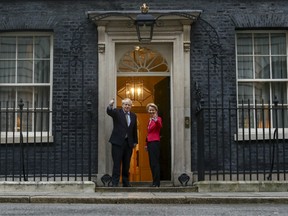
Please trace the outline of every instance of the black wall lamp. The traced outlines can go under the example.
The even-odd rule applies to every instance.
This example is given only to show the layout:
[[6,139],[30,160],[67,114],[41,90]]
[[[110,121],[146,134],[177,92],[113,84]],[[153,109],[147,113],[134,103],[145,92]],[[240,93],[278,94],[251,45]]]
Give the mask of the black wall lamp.
[[149,8],[146,3],[142,3],[144,4],[140,7],[141,13],[136,16],[136,19],[134,23],[136,27],[137,36],[139,41],[140,42],[151,42],[153,35],[153,31],[154,25],[156,21],[153,15],[149,14],[148,15]]

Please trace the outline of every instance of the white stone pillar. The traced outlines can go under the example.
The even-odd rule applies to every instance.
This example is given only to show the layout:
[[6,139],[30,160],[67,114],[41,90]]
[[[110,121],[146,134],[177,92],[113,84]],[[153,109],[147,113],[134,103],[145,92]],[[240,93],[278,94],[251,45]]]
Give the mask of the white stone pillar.
[[112,129],[112,121],[106,113],[106,108],[110,100],[114,97],[115,92],[111,91],[110,88],[107,88],[107,85],[110,81],[109,77],[106,72],[109,64],[107,56],[107,46],[106,27],[103,25],[98,25],[98,85],[98,90],[99,94],[98,99],[98,112],[99,110],[98,119],[98,172],[96,176],[96,182],[97,186],[104,186],[100,178],[105,174],[111,175],[111,159],[110,161],[111,153],[111,146],[108,142],[109,137],[109,133],[106,133],[103,131]]

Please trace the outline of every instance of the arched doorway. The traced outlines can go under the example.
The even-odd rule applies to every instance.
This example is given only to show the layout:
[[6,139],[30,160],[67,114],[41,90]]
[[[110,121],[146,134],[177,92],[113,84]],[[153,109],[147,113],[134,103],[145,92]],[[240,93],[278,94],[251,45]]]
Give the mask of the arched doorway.
[[[121,108],[121,100],[127,97],[131,98],[133,102],[132,110],[137,114],[138,124],[138,135],[139,139],[138,145],[134,148],[131,160],[130,177],[130,182],[144,182],[151,181],[152,179],[149,163],[148,154],[145,149],[147,129],[147,124],[149,120],[149,117],[146,111],[146,105],[151,102],[153,102],[157,104],[159,108],[159,114],[163,119],[163,127],[161,133],[161,153],[160,157],[161,175],[161,180],[171,181],[171,144],[170,93],[170,68],[171,62],[168,62],[165,56],[169,56],[168,60],[171,59],[172,51],[172,44],[151,45],[142,46],[130,44],[116,44],[116,54],[119,58],[117,62],[117,106]],[[123,53],[123,55],[118,56],[118,53]],[[123,50],[127,50],[124,54]]]
[[[159,51],[171,65],[169,65],[170,109],[170,114],[169,116],[171,124],[170,136],[171,146],[170,150],[171,168],[171,183],[174,185],[181,185],[177,178],[185,172],[192,180],[191,163],[191,133],[190,122],[191,105],[190,60],[190,31],[193,20],[184,16],[163,16],[161,19],[163,25],[159,26],[155,26],[151,43],[144,46],[150,49]],[[91,20],[96,23],[98,35],[98,94],[98,136],[97,147],[98,162],[97,173],[95,181],[98,186],[103,185],[101,178],[106,174],[111,174],[112,170],[111,146],[108,142],[112,127],[112,122],[110,118],[106,113],[107,103],[113,98],[117,98],[117,92],[118,90],[117,81],[119,77],[135,77],[135,74],[131,73],[127,75],[117,72],[117,66],[120,59],[124,54],[133,48],[127,48],[127,45],[144,45],[138,42],[135,28],[131,28],[131,20],[126,16],[135,17],[139,11],[123,11],[119,12],[114,16],[112,12],[103,16],[104,11],[92,11],[87,14]],[[198,16],[200,11],[184,11],[187,13]],[[146,76],[148,72],[138,72],[137,77]],[[153,76],[167,76],[160,72],[153,72]],[[170,55],[166,55],[165,48],[170,46]],[[153,15],[160,14],[163,12],[159,11]],[[119,19],[121,14],[126,15]],[[192,184],[191,180],[188,184]]]

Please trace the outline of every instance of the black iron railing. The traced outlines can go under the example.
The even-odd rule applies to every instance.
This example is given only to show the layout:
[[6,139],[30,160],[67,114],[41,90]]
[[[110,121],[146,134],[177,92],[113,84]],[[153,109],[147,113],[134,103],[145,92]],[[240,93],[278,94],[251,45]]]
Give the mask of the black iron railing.
[[[91,102],[87,103],[84,109],[76,104],[68,109],[65,103],[53,105],[53,109],[45,108],[30,108],[21,102],[15,107],[10,108],[0,105],[0,181],[60,181],[91,180],[97,171],[97,146],[95,128],[92,112]],[[192,170],[199,180],[243,180],[247,181],[258,180],[274,180],[278,181],[287,179],[288,143],[288,109],[286,104],[275,102],[270,105],[261,104],[256,106],[249,103],[235,107],[228,105],[227,107],[217,106],[217,101],[213,107],[205,107],[205,103],[200,102],[201,106],[197,107],[196,120],[196,137],[192,142]]]
[[197,155],[197,160],[192,157],[193,165],[193,170],[200,181],[205,180],[242,180],[246,181],[259,180],[274,180],[279,181],[287,179],[288,145],[288,106],[283,103],[280,105],[276,99],[272,104],[268,105],[263,102],[257,105],[257,101],[253,104],[247,103],[243,103],[237,107],[232,107],[229,102],[228,107],[217,106],[217,100],[212,107],[207,107],[202,103],[196,114],[197,136],[196,143],[192,143],[193,149],[198,152],[192,155]]
[[60,104],[54,105],[53,109],[45,108],[28,108],[21,100],[17,107],[1,107],[0,112],[0,181],[60,181],[91,180],[96,172],[96,163],[91,161],[96,161],[96,142],[95,133],[92,132],[91,102],[88,102],[85,109],[79,108],[75,105],[73,109],[67,109],[64,103]]

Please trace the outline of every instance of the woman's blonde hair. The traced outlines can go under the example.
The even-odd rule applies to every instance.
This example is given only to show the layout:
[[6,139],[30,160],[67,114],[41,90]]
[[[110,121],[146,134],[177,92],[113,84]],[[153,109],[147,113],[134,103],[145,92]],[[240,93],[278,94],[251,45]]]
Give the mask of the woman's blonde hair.
[[147,112],[150,106],[156,109],[157,113],[158,111],[158,106],[156,104],[152,103],[148,103],[146,106],[146,108]]

